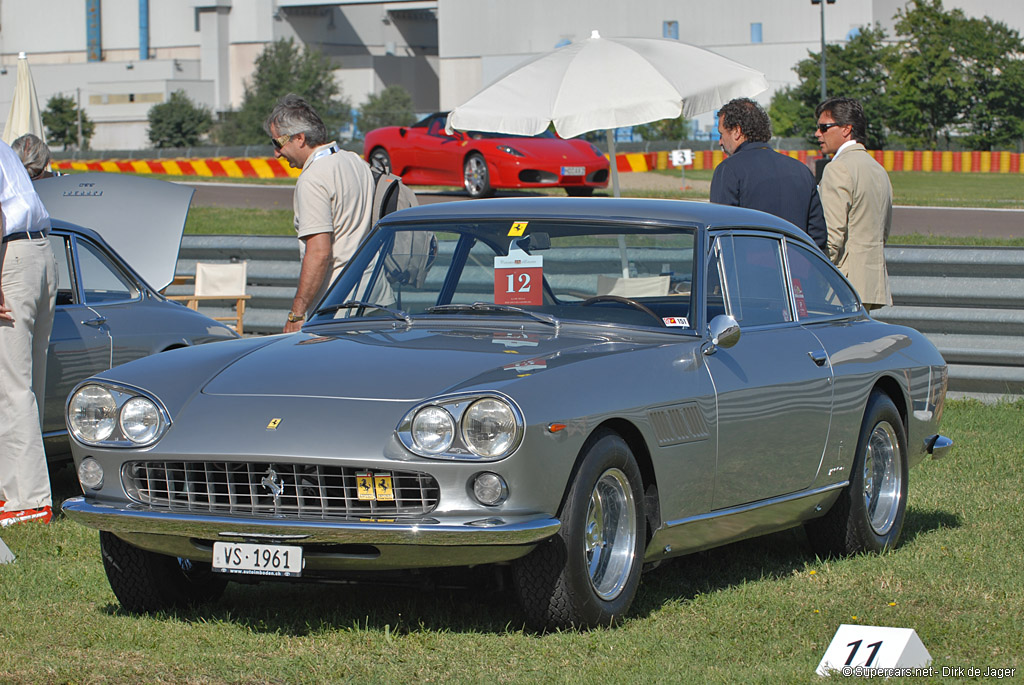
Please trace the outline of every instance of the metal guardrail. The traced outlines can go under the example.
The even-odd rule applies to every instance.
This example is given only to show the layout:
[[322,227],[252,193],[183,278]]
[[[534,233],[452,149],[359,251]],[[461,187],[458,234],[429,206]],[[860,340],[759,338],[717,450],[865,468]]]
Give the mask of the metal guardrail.
[[[885,248],[895,305],[875,311],[872,315],[878,320],[911,326],[925,334],[937,346],[949,366],[949,388],[952,393],[989,398],[1005,395],[1024,395],[1024,248],[898,247]],[[222,262],[248,260],[248,293],[253,295],[245,310],[244,325],[247,333],[280,333],[297,284],[300,265],[297,239],[284,236],[184,236],[177,266],[178,275],[194,275],[196,261]],[[170,286],[166,294],[189,294],[191,286]],[[204,308],[211,316],[229,315],[227,309]]]

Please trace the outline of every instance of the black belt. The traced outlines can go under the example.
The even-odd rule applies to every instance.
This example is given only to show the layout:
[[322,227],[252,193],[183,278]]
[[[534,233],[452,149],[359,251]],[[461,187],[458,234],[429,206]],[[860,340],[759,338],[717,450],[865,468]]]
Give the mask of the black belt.
[[6,243],[19,240],[29,239],[38,240],[46,237],[47,233],[43,231],[29,231],[27,232],[19,232],[3,236],[2,242]]

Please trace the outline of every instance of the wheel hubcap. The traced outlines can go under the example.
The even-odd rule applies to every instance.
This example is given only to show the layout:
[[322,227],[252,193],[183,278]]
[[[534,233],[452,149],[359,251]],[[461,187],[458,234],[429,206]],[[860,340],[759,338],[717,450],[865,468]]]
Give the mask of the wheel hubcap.
[[898,513],[901,501],[901,455],[894,428],[887,422],[883,421],[876,425],[870,436],[865,453],[863,479],[865,508],[867,512],[869,522],[875,534],[882,536],[887,534],[893,526]]
[[620,594],[626,583],[633,566],[636,541],[636,507],[631,487],[625,474],[620,469],[608,469],[600,478],[592,491],[588,508],[584,534],[584,544],[590,582],[596,594],[605,600],[612,600]]

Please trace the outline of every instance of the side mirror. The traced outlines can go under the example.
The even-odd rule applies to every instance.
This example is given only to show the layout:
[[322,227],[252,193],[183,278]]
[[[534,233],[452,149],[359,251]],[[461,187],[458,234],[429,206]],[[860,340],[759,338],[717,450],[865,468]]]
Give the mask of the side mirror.
[[710,337],[710,346],[706,348],[704,353],[707,355],[713,354],[719,348],[730,348],[736,344],[740,339],[741,331],[739,325],[733,317],[729,315],[723,314],[715,317],[710,323],[708,327],[708,333]]

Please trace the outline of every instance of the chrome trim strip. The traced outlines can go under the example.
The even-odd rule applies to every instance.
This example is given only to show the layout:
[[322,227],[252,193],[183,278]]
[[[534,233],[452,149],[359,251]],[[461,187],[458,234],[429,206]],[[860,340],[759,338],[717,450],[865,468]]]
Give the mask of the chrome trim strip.
[[844,488],[849,485],[849,480],[836,483],[812,490],[808,490],[742,505],[728,509],[714,511],[683,519],[666,522],[664,527],[667,528],[740,514],[755,510],[819,495],[826,494],[837,489]]
[[444,523],[363,521],[353,522],[304,521],[268,518],[264,519],[200,515],[152,510],[141,505],[115,506],[93,503],[80,496],[65,501],[61,508],[68,517],[85,526],[115,533],[143,533],[212,540],[224,539],[233,534],[240,539],[279,539],[283,536],[295,536],[304,543],[390,545],[449,546],[484,545],[527,545],[537,543],[557,533],[561,524],[558,519],[542,515],[502,517],[503,524],[480,528],[479,521],[484,516],[460,517]]

